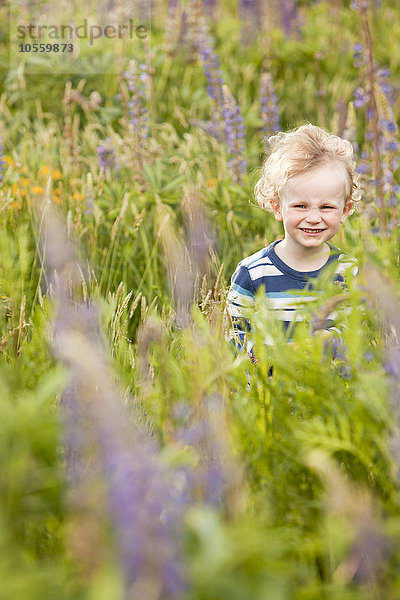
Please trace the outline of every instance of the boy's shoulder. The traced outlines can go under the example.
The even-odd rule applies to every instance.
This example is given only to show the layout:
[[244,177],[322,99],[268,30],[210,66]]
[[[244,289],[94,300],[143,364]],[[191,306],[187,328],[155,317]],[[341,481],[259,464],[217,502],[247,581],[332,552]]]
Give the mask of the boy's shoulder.
[[264,260],[267,255],[267,249],[268,248],[264,247],[251,255],[242,259],[238,264],[238,268],[241,267],[245,267],[249,268],[257,264],[258,262]]

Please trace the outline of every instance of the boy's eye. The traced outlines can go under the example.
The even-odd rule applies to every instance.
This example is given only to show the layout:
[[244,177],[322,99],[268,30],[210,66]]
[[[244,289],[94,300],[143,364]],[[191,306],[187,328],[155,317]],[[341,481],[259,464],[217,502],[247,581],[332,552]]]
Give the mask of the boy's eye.
[[[305,208],[307,207],[303,204],[299,204],[294,206],[296,208]],[[320,208],[324,209],[332,209],[333,207],[329,205],[325,205]]]

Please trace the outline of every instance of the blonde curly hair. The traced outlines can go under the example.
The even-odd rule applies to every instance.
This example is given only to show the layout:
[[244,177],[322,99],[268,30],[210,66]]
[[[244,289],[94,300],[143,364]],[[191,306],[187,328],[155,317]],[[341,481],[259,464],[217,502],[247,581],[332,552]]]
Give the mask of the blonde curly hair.
[[318,166],[330,161],[341,162],[345,167],[347,174],[345,206],[350,202],[353,207],[350,214],[354,211],[354,203],[358,201],[360,193],[359,186],[359,175],[355,172],[356,164],[352,144],[348,141],[341,138],[317,126],[306,124],[288,132],[281,132],[268,138],[269,152],[263,163],[261,177],[255,186],[254,194],[257,202],[263,209],[272,212],[272,203],[280,203],[281,195],[284,186],[290,178],[303,174]]

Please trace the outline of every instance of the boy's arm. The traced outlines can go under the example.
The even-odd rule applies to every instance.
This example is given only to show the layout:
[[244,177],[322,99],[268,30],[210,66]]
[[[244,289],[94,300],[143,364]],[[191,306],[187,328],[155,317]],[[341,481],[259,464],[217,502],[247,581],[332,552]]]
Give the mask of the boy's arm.
[[247,312],[249,308],[254,307],[254,300],[253,283],[251,279],[247,268],[239,264],[231,279],[231,285],[228,294],[224,314],[226,339],[235,345],[239,350],[247,352],[252,359],[254,357],[252,350],[253,343],[249,340],[249,335],[251,328],[249,320],[244,316],[244,312]]

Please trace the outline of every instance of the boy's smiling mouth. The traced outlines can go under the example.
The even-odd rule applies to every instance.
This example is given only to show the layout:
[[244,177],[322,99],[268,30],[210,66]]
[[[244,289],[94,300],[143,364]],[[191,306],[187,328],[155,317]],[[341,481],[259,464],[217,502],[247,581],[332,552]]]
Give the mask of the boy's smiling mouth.
[[310,229],[300,228],[303,232],[314,234],[319,233],[325,230],[326,229]]

